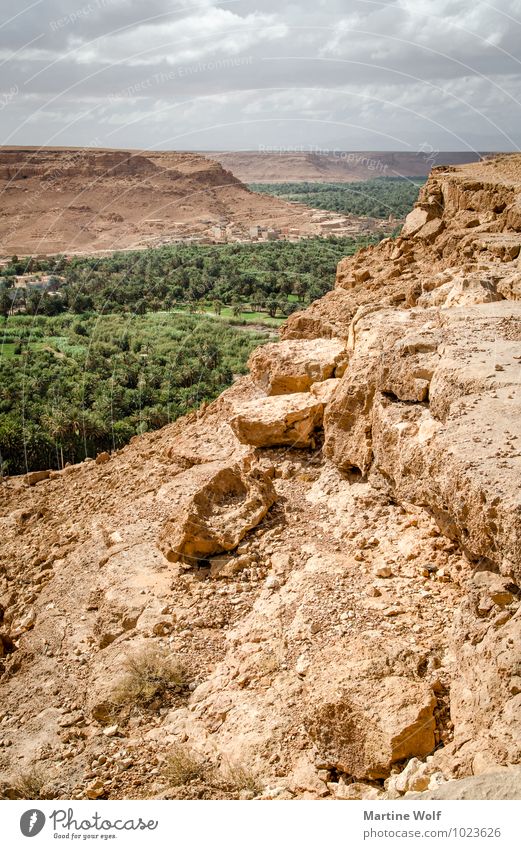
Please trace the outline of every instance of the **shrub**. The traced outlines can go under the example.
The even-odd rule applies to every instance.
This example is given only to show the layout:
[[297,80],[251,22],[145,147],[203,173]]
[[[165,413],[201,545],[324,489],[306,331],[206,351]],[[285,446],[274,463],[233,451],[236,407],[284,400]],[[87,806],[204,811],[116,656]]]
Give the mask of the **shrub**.
[[18,775],[13,783],[13,789],[17,798],[27,800],[36,800],[48,798],[50,797],[44,793],[44,787],[49,781],[49,775],[44,769],[38,766],[34,765]]
[[171,787],[179,787],[189,783],[194,780],[204,778],[208,766],[203,758],[192,750],[177,743],[170,752],[167,758],[164,770],[164,775]]
[[162,699],[169,695],[180,694],[187,690],[188,680],[184,669],[177,659],[165,651],[155,650],[147,647],[134,654],[127,657],[124,664],[125,674],[113,691],[112,700],[116,706],[133,705],[146,707],[158,699]]
[[258,776],[249,768],[238,762],[227,762],[223,769],[223,778],[224,784],[227,790],[234,792],[248,791],[255,796],[259,795],[262,791],[262,785]]

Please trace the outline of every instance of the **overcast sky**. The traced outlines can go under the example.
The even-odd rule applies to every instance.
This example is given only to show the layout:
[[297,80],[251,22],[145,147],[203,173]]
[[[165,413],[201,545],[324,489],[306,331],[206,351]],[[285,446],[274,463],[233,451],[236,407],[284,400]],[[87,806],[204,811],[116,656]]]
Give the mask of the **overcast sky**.
[[282,0],[53,0],[0,0],[0,142],[4,144],[70,145],[197,150],[286,148],[304,150],[319,148],[382,150],[517,150],[521,144],[521,0],[303,0],[286,3]]

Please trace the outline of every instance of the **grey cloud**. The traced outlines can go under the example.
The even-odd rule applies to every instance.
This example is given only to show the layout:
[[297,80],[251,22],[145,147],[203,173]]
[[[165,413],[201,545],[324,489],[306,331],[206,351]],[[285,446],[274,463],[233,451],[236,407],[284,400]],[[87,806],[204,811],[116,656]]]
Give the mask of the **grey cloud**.
[[414,148],[423,144],[446,149],[513,149],[519,144],[521,0],[495,0],[494,4],[463,0],[320,0],[283,4],[271,0],[194,0],[190,2],[119,0],[46,0],[0,29],[0,103],[4,103],[0,139],[1,143],[90,144],[94,136],[102,144],[127,147],[256,148],[261,145],[383,148]]

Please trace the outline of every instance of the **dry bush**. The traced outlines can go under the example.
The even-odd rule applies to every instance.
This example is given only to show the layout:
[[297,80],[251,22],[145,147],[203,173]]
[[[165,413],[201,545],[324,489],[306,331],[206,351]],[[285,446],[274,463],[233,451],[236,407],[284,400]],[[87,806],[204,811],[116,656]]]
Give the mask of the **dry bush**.
[[37,800],[49,798],[49,796],[43,792],[45,785],[49,783],[49,776],[46,770],[38,766],[34,765],[19,774],[13,782],[12,788],[17,798],[25,800]]
[[234,792],[248,791],[255,796],[260,795],[263,789],[260,779],[251,769],[238,762],[227,762],[224,766],[222,772],[224,785],[227,790]]
[[125,675],[116,685],[112,694],[112,701],[114,705],[120,707],[125,705],[147,707],[151,703],[168,695],[180,694],[187,690],[188,680],[186,672],[178,660],[166,651],[146,647],[138,652],[127,657],[124,664]]
[[171,787],[178,787],[187,784],[197,779],[204,779],[208,768],[206,761],[198,754],[192,750],[177,743],[172,749],[168,755],[164,769],[164,775]]

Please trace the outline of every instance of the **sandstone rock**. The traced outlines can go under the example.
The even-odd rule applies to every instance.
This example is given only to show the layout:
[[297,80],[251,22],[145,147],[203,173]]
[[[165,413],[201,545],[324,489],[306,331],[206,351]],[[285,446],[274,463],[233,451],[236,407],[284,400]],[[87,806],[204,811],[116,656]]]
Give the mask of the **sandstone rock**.
[[210,578],[230,578],[236,575],[251,564],[251,557],[246,554],[238,556],[217,556],[209,559],[210,567]]
[[[325,452],[342,470],[355,466],[365,473],[373,462],[394,486],[399,499],[428,505],[445,533],[459,540],[473,558],[488,557],[506,574],[521,575],[516,565],[521,560],[521,524],[517,480],[521,470],[519,453],[511,451],[499,474],[498,463],[509,441],[521,438],[520,416],[517,412],[519,371],[516,358],[521,355],[521,346],[512,330],[521,319],[519,304],[501,302],[449,310],[438,318],[430,311],[382,311],[363,314],[354,323],[350,365],[324,415]],[[502,371],[495,371],[498,360],[502,361]],[[476,357],[476,344],[482,354]]]
[[276,499],[276,494],[268,474],[255,468],[250,457],[229,466],[218,462],[195,467],[175,478],[177,502],[170,518],[164,526],[158,541],[159,547],[170,562],[194,563],[199,559],[236,548],[245,534],[262,520]]
[[345,783],[342,778],[336,783],[329,783],[328,786],[335,798],[339,800],[371,800],[378,799],[381,793],[377,788],[368,784],[359,782]]
[[409,237],[413,236],[423,229],[432,216],[432,215],[428,210],[418,207],[417,207],[407,216],[401,231],[401,237]]
[[311,447],[314,431],[322,424],[324,404],[309,393],[295,393],[295,394],[264,398],[250,403],[238,409],[237,414],[230,420],[230,425],[240,442],[253,446],[262,447],[282,445],[288,445],[298,448]]
[[334,377],[341,364],[345,347],[345,343],[338,339],[313,339],[305,342],[286,341],[265,345],[253,353],[248,363],[253,380],[268,395],[282,395],[308,391],[312,384]]
[[312,385],[310,390],[311,394],[325,405],[331,401],[336,391],[340,384],[340,378],[332,378],[324,381],[315,383]]
[[432,800],[517,800],[521,799],[521,769],[516,767],[462,779],[445,782],[436,789],[421,793],[408,794],[408,798]]
[[373,570],[374,576],[381,578],[387,578],[392,576],[393,572],[391,566],[385,564],[377,565]]
[[430,768],[428,764],[422,762],[416,758],[412,758],[402,772],[390,778],[388,789],[395,789],[398,793],[403,794],[408,791],[422,791],[428,789],[432,770]]
[[104,795],[105,791],[105,786],[103,780],[97,779],[86,788],[85,794],[88,799],[95,800],[99,798]]
[[41,471],[36,471],[30,472],[26,474],[24,480],[28,486],[33,486],[38,483],[49,478],[51,474],[51,470],[43,470]]
[[325,782],[318,777],[317,771],[305,756],[302,756],[292,773],[289,787],[294,791],[308,791],[317,794],[319,797],[328,795],[328,789]]
[[433,751],[435,743],[434,734],[435,722],[433,713],[436,702],[433,692],[428,686],[390,675],[381,681],[374,682],[357,681],[353,692],[331,693],[329,700],[321,695],[312,713],[308,713],[305,721],[308,732],[319,750],[321,759],[343,772],[360,779],[373,779],[384,778],[389,775],[392,764],[408,757],[424,757]]

